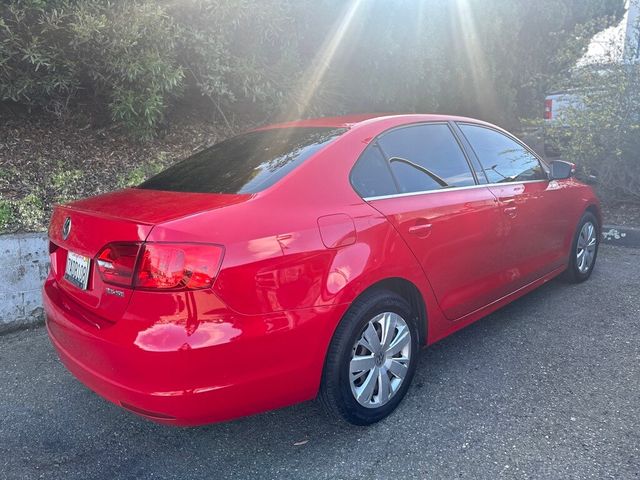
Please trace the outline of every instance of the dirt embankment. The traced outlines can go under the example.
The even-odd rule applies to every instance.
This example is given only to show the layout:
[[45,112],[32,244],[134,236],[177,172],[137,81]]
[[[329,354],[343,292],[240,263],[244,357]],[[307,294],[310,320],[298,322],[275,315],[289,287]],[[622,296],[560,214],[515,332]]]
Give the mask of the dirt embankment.
[[194,119],[174,122],[155,139],[143,142],[132,140],[126,133],[113,128],[97,128],[72,121],[62,121],[37,115],[14,116],[3,113],[0,117],[0,233],[45,230],[53,205],[139,183],[174,162],[198,150],[248,128],[238,126],[234,128]]

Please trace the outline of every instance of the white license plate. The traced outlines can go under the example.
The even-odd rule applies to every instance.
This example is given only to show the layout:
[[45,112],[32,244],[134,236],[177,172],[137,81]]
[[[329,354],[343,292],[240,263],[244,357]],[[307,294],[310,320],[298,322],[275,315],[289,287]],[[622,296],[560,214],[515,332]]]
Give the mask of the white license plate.
[[83,290],[87,290],[89,276],[90,264],[91,260],[89,257],[85,257],[70,251],[68,251],[64,277],[68,281],[77,287]]

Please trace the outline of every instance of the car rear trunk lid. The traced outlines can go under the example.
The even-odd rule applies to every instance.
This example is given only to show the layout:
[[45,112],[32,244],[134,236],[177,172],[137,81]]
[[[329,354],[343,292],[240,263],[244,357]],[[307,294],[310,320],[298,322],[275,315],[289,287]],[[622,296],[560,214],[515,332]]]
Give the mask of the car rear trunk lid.
[[[143,243],[155,225],[204,211],[219,208],[246,200],[248,195],[197,194],[148,190],[127,189],[55,207],[49,229],[52,275],[65,296],[79,307],[88,310],[93,316],[115,323],[123,314],[129,303],[133,289],[104,283],[96,267],[95,258],[106,245],[117,242]],[[89,266],[86,289],[64,276],[69,257],[85,259]]]

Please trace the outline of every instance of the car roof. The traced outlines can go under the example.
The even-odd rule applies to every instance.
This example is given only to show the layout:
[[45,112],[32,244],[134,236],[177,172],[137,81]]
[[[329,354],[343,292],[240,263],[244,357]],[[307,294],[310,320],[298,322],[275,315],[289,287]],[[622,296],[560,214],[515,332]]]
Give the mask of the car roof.
[[484,124],[485,122],[475,119],[464,117],[450,115],[436,114],[410,114],[376,113],[366,113],[341,116],[314,118],[298,120],[278,123],[261,127],[254,130],[262,130],[278,128],[313,127],[344,128],[350,128],[364,123],[369,124],[388,121],[394,121],[394,123],[404,123],[403,120],[407,123],[422,122],[445,121],[464,121]]

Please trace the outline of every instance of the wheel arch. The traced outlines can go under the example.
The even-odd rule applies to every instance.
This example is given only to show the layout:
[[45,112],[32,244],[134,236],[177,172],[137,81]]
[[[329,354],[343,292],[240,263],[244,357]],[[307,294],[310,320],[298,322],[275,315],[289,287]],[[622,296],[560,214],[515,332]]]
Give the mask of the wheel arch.
[[592,203],[586,207],[585,212],[589,212],[593,214],[596,218],[598,222],[598,225],[599,235],[602,231],[602,225],[603,223],[602,214],[600,209],[596,204]]
[[363,290],[356,298],[357,299],[371,291],[381,289],[390,291],[400,296],[406,300],[416,315],[416,319],[420,337],[418,342],[422,345],[425,345],[427,341],[428,323],[428,318],[425,300],[418,287],[411,281],[401,277],[390,277],[375,282]]

